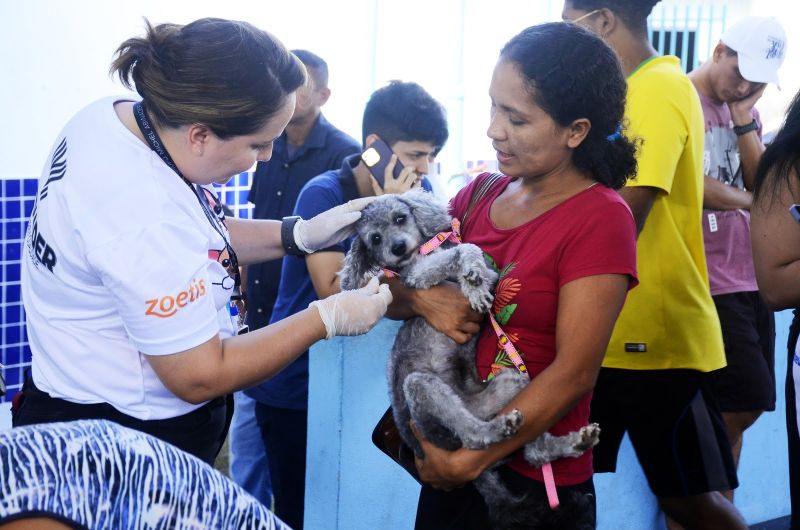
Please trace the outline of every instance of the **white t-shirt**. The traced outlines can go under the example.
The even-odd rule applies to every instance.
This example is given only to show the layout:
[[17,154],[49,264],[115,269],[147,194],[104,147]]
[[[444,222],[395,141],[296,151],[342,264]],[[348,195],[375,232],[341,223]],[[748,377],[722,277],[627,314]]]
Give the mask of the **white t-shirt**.
[[93,103],[74,116],[59,135],[39,181],[39,194],[28,230],[22,266],[22,291],[32,355],[32,372],[35,385],[52,396],[80,403],[108,402],[125,414],[141,419],[162,419],[185,414],[201,406],[182,401],[163,385],[142,353],[149,355],[173,354],[196,346],[219,334],[223,339],[234,333],[227,306],[231,288],[225,269],[216,261],[217,251],[225,249],[223,240],[206,216],[193,190],[118,119],[113,104],[126,98],[111,97]]

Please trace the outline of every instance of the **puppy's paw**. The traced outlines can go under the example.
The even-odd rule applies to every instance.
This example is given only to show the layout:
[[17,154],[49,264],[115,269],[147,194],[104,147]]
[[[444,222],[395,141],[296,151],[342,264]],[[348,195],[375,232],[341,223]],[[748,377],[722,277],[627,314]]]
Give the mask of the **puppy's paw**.
[[504,438],[512,436],[517,432],[522,422],[523,417],[521,411],[515,409],[510,412],[499,417],[503,419],[503,427],[502,434]]
[[599,437],[601,429],[597,423],[592,423],[581,428],[577,433],[577,441],[575,448],[583,453],[588,449],[595,446],[599,441]]
[[461,284],[462,291],[469,301],[472,309],[480,313],[486,313],[491,309],[494,299],[493,295],[489,289],[487,284],[484,284],[479,287],[465,286],[467,285]]
[[482,276],[480,271],[475,269],[468,269],[463,276],[464,281],[470,285],[477,287],[481,286],[484,282],[484,278]]

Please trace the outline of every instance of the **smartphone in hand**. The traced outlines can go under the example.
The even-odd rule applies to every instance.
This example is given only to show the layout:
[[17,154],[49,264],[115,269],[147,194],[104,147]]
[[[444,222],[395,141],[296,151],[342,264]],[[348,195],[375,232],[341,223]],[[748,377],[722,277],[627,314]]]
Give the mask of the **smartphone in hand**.
[[796,222],[800,223],[800,204],[793,204],[789,209],[790,213]]
[[[384,188],[384,177],[386,166],[390,162],[393,152],[387,143],[379,138],[361,154],[361,158],[373,176],[382,188]],[[398,159],[395,164],[393,171],[393,177],[398,178],[404,166]]]

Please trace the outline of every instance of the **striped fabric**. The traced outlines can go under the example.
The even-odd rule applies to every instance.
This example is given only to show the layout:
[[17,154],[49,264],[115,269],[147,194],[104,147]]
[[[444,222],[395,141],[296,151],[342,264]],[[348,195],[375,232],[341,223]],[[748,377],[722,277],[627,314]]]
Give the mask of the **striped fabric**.
[[125,529],[263,529],[290,530],[265,507],[223,475],[198,459],[153,437],[104,420],[83,421],[34,425],[0,432],[0,523],[34,511],[36,515],[51,514],[57,519],[71,521],[79,528],[120,530]]

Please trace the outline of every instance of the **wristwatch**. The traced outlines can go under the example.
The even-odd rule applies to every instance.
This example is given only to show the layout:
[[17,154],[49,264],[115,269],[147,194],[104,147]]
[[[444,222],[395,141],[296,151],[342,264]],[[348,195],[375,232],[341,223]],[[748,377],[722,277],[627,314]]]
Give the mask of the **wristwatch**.
[[299,249],[294,238],[294,228],[296,224],[302,218],[299,216],[286,216],[288,217],[283,217],[281,227],[281,240],[284,250],[287,255],[304,256],[307,254]]
[[754,118],[750,123],[745,125],[739,126],[734,126],[733,129],[734,133],[738,136],[740,136],[750,132],[758,129],[758,124]]

